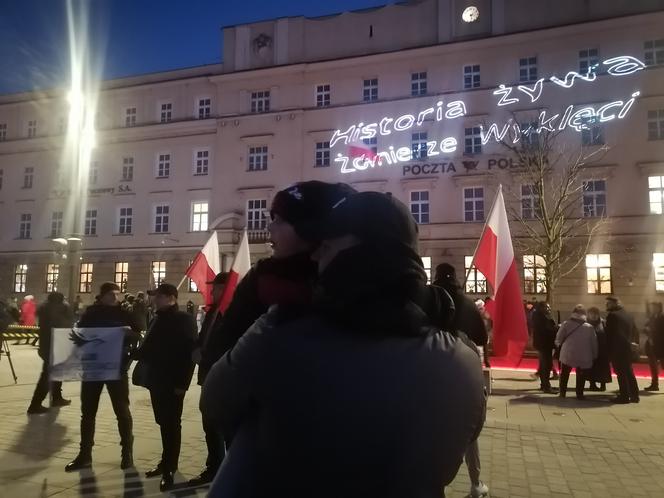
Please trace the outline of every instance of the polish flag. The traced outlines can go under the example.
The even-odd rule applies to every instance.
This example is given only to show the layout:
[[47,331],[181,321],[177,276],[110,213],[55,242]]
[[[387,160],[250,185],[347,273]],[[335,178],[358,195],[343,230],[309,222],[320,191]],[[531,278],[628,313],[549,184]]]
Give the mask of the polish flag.
[[515,366],[519,364],[528,339],[527,326],[522,300],[521,288],[501,186],[500,185],[473,259],[474,266],[484,274],[493,291],[492,302],[486,308],[493,320],[493,356],[503,357],[510,364]]
[[232,265],[227,283],[221,298],[219,308],[222,313],[227,309],[232,299],[235,289],[240,281],[246,274],[249,270],[251,266],[250,259],[250,255],[247,232],[248,231],[244,230],[239,248],[236,254]]
[[194,281],[206,304],[212,303],[212,285],[206,283],[213,280],[217,273],[221,272],[217,234],[214,230],[212,234],[199,253],[198,253],[185,273],[190,278]]
[[351,158],[358,158],[364,157],[364,159],[373,162],[377,159],[380,166],[380,159],[377,153],[374,153],[372,149],[366,146],[350,145],[348,148],[348,156]]

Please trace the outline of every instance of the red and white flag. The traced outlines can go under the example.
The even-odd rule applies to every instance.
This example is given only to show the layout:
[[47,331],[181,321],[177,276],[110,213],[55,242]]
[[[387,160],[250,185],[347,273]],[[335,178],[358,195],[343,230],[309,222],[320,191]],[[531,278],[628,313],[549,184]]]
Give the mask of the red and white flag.
[[219,308],[222,313],[227,309],[232,299],[236,287],[240,280],[244,277],[251,267],[250,256],[247,232],[248,231],[244,230],[239,247],[234,259],[226,286],[222,295]]
[[208,305],[212,303],[212,285],[207,283],[213,280],[217,273],[221,272],[217,234],[214,230],[212,234],[199,253],[198,253],[185,273],[190,278],[194,281],[199,291],[203,296],[205,304]]
[[523,306],[521,288],[501,186],[500,185],[473,259],[474,266],[484,274],[493,291],[493,302],[486,308],[493,320],[493,352],[495,356],[504,357],[507,363],[514,366],[519,364],[528,339],[527,324]]

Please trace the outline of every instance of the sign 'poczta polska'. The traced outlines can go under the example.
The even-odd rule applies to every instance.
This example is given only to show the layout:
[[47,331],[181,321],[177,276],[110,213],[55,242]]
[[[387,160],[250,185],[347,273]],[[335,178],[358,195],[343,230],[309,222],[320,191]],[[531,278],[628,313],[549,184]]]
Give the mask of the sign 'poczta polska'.
[[[486,129],[482,123],[477,124],[481,130],[482,143],[486,144],[491,140],[501,141],[506,140],[515,144],[525,136],[536,133],[571,128],[578,132],[588,128],[588,123],[593,120],[602,123],[626,117],[640,93],[634,90],[627,99],[614,101],[601,105],[570,105],[558,112],[540,111],[537,123],[530,124],[525,128],[511,119],[502,124],[492,123]],[[354,124],[345,130],[336,129],[330,140],[330,148],[341,142],[347,146],[380,136],[387,136],[417,129],[426,121],[441,122],[460,118],[468,115],[465,101],[455,100],[446,103],[441,100],[434,106],[426,108],[415,114],[406,114],[396,117],[385,116],[376,122],[367,124],[363,123]],[[607,59],[601,63],[590,66],[584,75],[572,70],[562,78],[554,75],[548,78],[555,88],[570,89],[576,84],[595,82],[600,67],[611,77],[629,76],[645,68],[645,64],[635,57],[624,55]],[[411,147],[396,147],[389,145],[386,149],[375,153],[367,151],[356,155],[337,153],[334,162],[340,165],[341,173],[345,174],[412,161],[414,157]],[[497,107],[505,107],[521,102],[536,103],[543,95],[545,78],[541,78],[531,85],[509,86],[502,84],[492,93],[498,98]],[[438,140],[426,141],[427,157],[437,162],[430,164],[449,164],[436,161],[436,156],[453,154],[457,150],[458,142],[455,137],[444,137]]]
[[[498,158],[491,158],[485,161],[475,160],[466,160],[442,162],[436,162],[410,163],[402,165],[402,176],[441,175],[462,172],[469,172],[483,169],[490,170],[522,169],[527,165],[513,158],[500,157]],[[538,158],[533,157],[528,159],[529,164],[536,164]],[[543,162],[548,163],[548,159],[545,157]]]

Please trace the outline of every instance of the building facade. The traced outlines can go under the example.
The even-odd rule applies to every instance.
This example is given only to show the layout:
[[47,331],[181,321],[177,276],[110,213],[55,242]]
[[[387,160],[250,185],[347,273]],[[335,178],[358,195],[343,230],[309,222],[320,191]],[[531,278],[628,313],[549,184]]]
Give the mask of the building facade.
[[[585,191],[577,209],[579,218],[606,218],[606,229],[593,241],[584,262],[556,288],[556,306],[565,313],[577,303],[603,306],[603,294],[619,295],[637,313],[664,291],[664,49],[664,5],[658,1],[616,2],[566,0],[556,4],[555,13],[545,0],[424,0],[317,18],[287,18],[223,28],[223,64],[104,82],[99,96],[96,147],[89,165],[87,199],[80,200],[80,227],[71,227],[68,216],[71,194],[61,184],[68,168],[62,164],[67,105],[62,92],[0,96],[0,238],[0,296],[34,294],[39,297],[54,287],[67,287],[66,273],[72,269],[77,292],[89,303],[100,281],[115,280],[135,292],[163,279],[176,283],[211,231],[217,229],[224,266],[229,266],[244,226],[250,231],[252,259],[269,255],[266,233],[268,210],[274,193],[293,182],[302,180],[345,181],[359,189],[390,192],[409,205],[420,226],[421,254],[429,269],[444,260],[466,271],[499,183],[524,217],[532,203],[532,192],[520,180],[511,155],[494,138],[549,126],[559,128],[561,147],[586,153],[609,149],[580,176]],[[546,287],[537,255],[517,254],[526,298],[537,297]],[[471,271],[467,290],[482,297],[488,293],[481,275]],[[80,250],[52,241],[80,233]],[[513,227],[515,238],[526,236]]]

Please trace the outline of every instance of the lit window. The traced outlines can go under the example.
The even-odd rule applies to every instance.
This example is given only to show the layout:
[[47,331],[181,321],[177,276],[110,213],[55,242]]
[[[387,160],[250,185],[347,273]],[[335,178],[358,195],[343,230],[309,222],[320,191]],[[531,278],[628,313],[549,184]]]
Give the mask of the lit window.
[[133,181],[134,167],[134,157],[124,157],[123,160],[122,177],[122,181]]
[[59,274],[59,264],[47,264],[46,281],[46,293],[57,292],[57,285]]
[[210,118],[211,114],[211,98],[198,98],[198,119],[205,119]]
[[172,110],[173,106],[172,103],[168,102],[169,103],[162,103],[160,107],[160,122],[162,123],[166,123],[172,121]]
[[191,231],[206,231],[208,228],[208,202],[193,202],[192,206]]
[[428,256],[422,256],[421,258],[424,269],[427,276],[427,283],[431,283],[431,274],[432,262],[432,258]]
[[36,137],[37,131],[37,121],[35,120],[32,120],[28,121],[28,138],[32,138]]
[[79,282],[79,293],[92,293],[93,264],[94,263],[81,263],[80,267]]
[[316,95],[315,93],[316,100],[316,107],[325,107],[331,105],[331,99],[330,84],[324,84],[322,85],[316,85]]
[[252,199],[247,201],[247,210],[246,214],[247,220],[247,230],[265,230],[267,227],[267,218],[266,214],[267,206],[267,201],[264,199]]
[[473,222],[484,221],[484,191],[483,187],[472,187],[468,188],[464,188],[463,192],[464,202],[464,221],[469,222]]
[[465,145],[464,150],[465,154],[482,154],[482,146],[481,127],[471,127],[469,128],[465,128]]
[[378,78],[372,78],[370,79],[365,79],[363,82],[363,101],[370,102],[378,100]]
[[50,238],[58,238],[62,236],[63,215],[63,211],[57,211],[52,213],[52,218],[51,231]]
[[248,161],[248,171],[263,171],[267,170],[268,164],[268,146],[254,146],[249,148]]
[[541,214],[540,197],[534,185],[528,184],[526,185],[521,185],[521,206],[522,218],[526,220],[531,220],[537,218],[541,218]]
[[537,57],[529,57],[525,58],[519,58],[519,81],[523,83],[524,82],[534,82],[538,79],[537,62]]
[[664,108],[659,110],[649,110],[647,115],[648,119],[648,140],[664,140]]
[[125,109],[125,127],[132,127],[136,125],[137,117],[137,111],[136,107],[130,107]]
[[664,176],[648,176],[650,214],[661,214],[664,212],[663,208],[664,204]]
[[582,119],[583,125],[581,132],[582,146],[603,145],[604,143],[603,126],[599,124],[595,118]]
[[429,215],[430,211],[429,200],[429,191],[412,191],[410,194],[410,210],[415,220],[419,224],[424,224],[429,223]]
[[170,174],[171,155],[167,153],[163,154],[158,154],[157,169],[157,178],[169,178]]
[[155,287],[159,285],[165,281],[166,275],[166,261],[153,261],[151,265],[152,271],[152,275]]
[[644,52],[645,64],[649,66],[660,65],[664,64],[664,39],[660,39],[658,40],[652,40],[644,42]]
[[411,134],[411,145],[412,159],[414,160],[427,158],[427,146],[428,136],[427,132],[419,132]]
[[547,267],[545,259],[541,256],[537,255],[524,255],[523,258],[524,282],[524,292],[527,294],[545,294],[547,291],[546,266]]
[[254,113],[270,112],[270,91],[265,90],[263,91],[257,91],[251,93],[251,112]]
[[206,149],[194,150],[194,175],[201,176],[208,174],[209,166],[209,150]]
[[168,233],[169,231],[170,205],[156,205],[155,208],[154,227],[155,233]]
[[33,187],[34,174],[34,168],[32,167],[26,167],[24,170],[24,180],[23,187],[21,188],[28,189],[29,189]]
[[31,214],[27,213],[20,214],[19,231],[19,239],[31,239]]
[[132,232],[133,212],[133,208],[129,207],[123,207],[119,209],[118,230],[118,234],[131,234]]
[[464,89],[480,88],[480,65],[465,65],[463,71],[463,78],[464,84]]
[[414,73],[411,73],[411,96],[423,96],[427,94],[427,72],[418,72]]
[[611,268],[611,261],[610,254],[586,254],[587,287],[589,294],[612,294]]
[[116,262],[115,265],[114,280],[115,284],[120,287],[121,292],[126,292],[127,288],[128,276],[128,262]]
[[377,137],[375,136],[371,138],[362,139],[363,144],[367,145],[373,154],[376,154],[378,149],[377,144]]
[[487,283],[486,278],[473,264],[473,256],[465,256],[464,261],[464,267],[467,277],[465,285],[465,292],[468,294],[487,294]]
[[96,161],[92,161],[90,164],[88,175],[88,181],[89,185],[96,185],[98,181],[99,167],[99,163]]
[[97,228],[97,209],[87,209],[85,213],[84,230],[84,235],[89,236],[96,236],[97,234],[96,228]]
[[583,75],[587,74],[591,67],[599,65],[599,50],[596,48],[589,49],[579,50],[579,73]]
[[606,180],[589,180],[583,182],[583,217],[600,217],[606,214]]
[[19,293],[25,293],[26,289],[28,266],[27,264],[20,264],[15,266],[14,273],[14,283],[13,288],[14,292]]
[[330,144],[329,140],[324,142],[316,142],[315,159],[315,167],[325,167],[330,166]]

